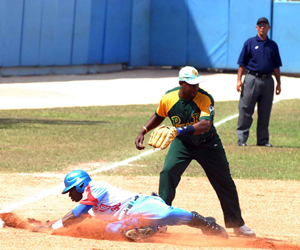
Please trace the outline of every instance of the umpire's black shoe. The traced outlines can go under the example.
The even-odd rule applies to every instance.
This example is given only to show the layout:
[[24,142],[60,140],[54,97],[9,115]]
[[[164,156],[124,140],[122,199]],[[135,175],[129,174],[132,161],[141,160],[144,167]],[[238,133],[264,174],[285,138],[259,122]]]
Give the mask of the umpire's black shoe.
[[257,146],[262,146],[269,147],[273,147],[273,145],[269,143],[265,143],[267,144],[257,144]]
[[247,146],[247,144],[245,143],[238,143],[238,146]]

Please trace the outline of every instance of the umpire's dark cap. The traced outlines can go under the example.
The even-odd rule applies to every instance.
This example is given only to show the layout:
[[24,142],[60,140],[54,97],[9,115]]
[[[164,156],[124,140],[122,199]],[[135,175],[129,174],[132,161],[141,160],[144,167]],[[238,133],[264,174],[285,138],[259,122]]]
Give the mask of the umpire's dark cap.
[[267,18],[263,17],[262,17],[258,19],[257,24],[262,23],[260,22],[264,22],[268,24],[269,24],[269,22]]

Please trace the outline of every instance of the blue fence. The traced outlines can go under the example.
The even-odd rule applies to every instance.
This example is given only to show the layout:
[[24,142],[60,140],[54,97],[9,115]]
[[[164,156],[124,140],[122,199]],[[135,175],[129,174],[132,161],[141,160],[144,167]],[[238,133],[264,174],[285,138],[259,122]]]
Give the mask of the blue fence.
[[273,22],[272,37],[277,43],[279,47],[280,52],[283,65],[281,69],[282,72],[295,73],[300,73],[300,2],[275,2],[274,6],[273,15]]
[[268,36],[278,43],[283,63],[282,72],[289,73],[300,73],[300,50],[297,46],[300,42],[300,3],[265,0],[164,0],[50,0],[0,0],[0,67],[4,68],[15,67],[38,67],[87,65],[126,64],[133,66],[177,66],[192,65],[198,68],[238,69],[237,60],[245,39],[256,35],[256,22],[259,17],[265,16],[271,21],[271,29]]

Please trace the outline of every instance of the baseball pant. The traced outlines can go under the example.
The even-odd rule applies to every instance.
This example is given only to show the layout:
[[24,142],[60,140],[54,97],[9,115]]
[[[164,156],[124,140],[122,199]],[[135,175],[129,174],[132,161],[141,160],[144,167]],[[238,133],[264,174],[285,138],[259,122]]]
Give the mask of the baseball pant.
[[190,163],[194,159],[201,165],[204,170],[220,201],[224,216],[225,226],[229,228],[238,227],[244,225],[244,222],[241,216],[241,213],[238,196],[235,184],[231,176],[229,166],[223,146],[218,134],[215,134],[213,138],[209,141],[196,146],[184,143],[177,138],[172,142],[166,157],[164,167],[160,174],[159,193],[160,197],[170,206],[175,196],[176,188],[181,180],[181,176]]
[[108,224],[106,228],[107,232],[115,233],[119,233],[129,228],[143,226],[151,226],[156,232],[157,226],[161,226],[168,225],[170,226],[175,225],[185,225],[192,220],[192,213],[182,209],[169,206],[163,201],[160,197],[156,196],[140,195],[138,199],[134,202],[132,208],[128,211],[127,216],[125,219]]
[[271,112],[274,93],[274,81],[272,77],[267,79],[263,80],[250,74],[246,74],[239,102],[239,114],[237,130],[238,143],[245,143],[249,136],[249,131],[253,121],[253,115],[256,103],[257,103],[258,112],[257,131],[257,145],[263,145],[269,142],[269,133],[268,129]]

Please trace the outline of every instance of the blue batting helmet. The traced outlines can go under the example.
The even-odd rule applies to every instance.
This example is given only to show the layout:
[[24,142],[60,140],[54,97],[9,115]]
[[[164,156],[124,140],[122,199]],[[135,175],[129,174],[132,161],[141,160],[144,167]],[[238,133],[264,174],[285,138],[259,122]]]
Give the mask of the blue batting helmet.
[[83,193],[86,187],[91,180],[90,176],[89,175],[86,171],[82,170],[75,170],[67,174],[64,180],[65,188],[62,193],[63,194],[67,193],[71,188],[76,187],[76,191],[80,193]]

